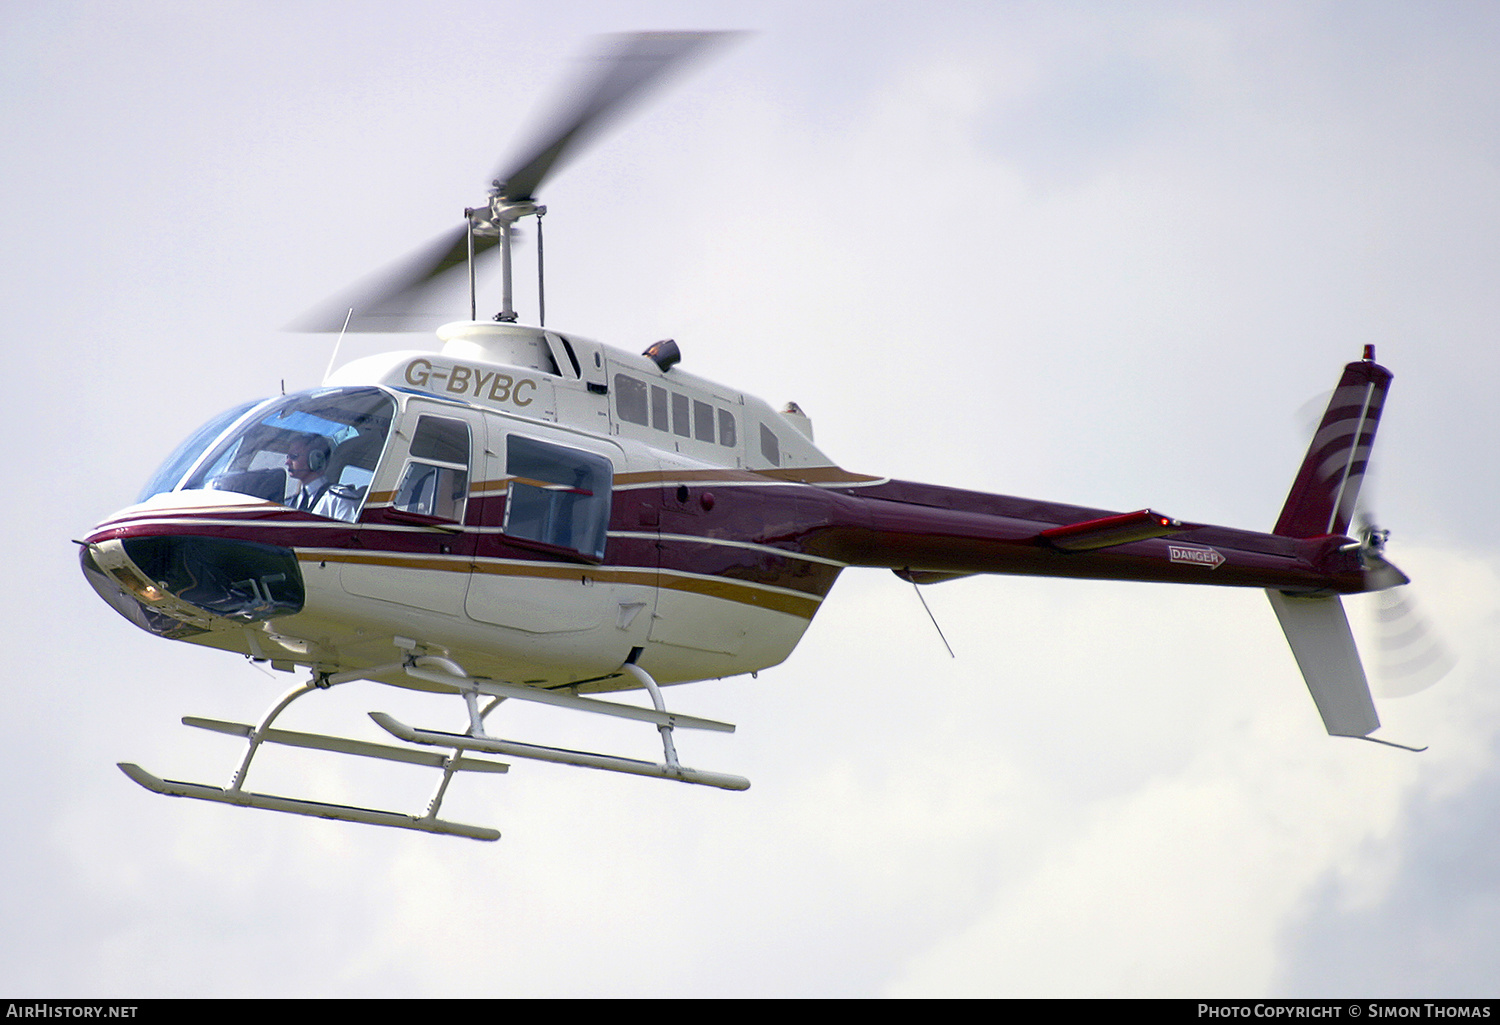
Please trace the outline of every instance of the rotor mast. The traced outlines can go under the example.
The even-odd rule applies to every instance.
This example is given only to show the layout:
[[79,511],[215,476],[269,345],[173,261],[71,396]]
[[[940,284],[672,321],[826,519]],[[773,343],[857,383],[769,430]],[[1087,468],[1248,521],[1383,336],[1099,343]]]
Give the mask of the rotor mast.
[[538,286],[539,324],[545,325],[544,286],[544,268],[540,237],[540,222],[547,208],[530,200],[510,200],[504,194],[505,184],[497,179],[492,185],[488,208],[465,208],[464,214],[467,221],[470,318],[477,321],[477,301],[475,268],[476,238],[495,238],[502,253],[502,310],[494,316],[495,321],[511,323],[518,319],[514,306],[512,250],[515,223],[524,217],[536,216],[538,225]]

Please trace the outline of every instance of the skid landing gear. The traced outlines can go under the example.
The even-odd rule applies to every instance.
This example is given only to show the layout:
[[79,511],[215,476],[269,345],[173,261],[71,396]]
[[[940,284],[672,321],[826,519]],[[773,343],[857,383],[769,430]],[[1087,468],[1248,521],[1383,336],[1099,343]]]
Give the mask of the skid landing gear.
[[[672,736],[676,728],[734,732],[731,724],[667,712],[660,689],[649,674],[629,660],[619,671],[634,678],[652,697],[651,709],[472,677],[450,658],[424,654],[417,643],[400,638],[396,642],[407,654],[400,663],[335,674],[318,674],[284,694],[256,726],[188,716],[182,720],[185,725],[247,739],[247,751],[227,787],[162,779],[131,763],[119,763],[121,770],[136,783],[156,793],[274,811],[492,841],[500,838],[498,830],[440,819],[437,812],[456,772],[507,773],[508,764],[470,756],[470,752],[544,761],[737,790],[748,789],[749,781],[743,777],[688,768],[679,762]],[[425,812],[419,815],[258,793],[243,788],[250,765],[262,745],[268,743],[440,768],[443,774]],[[291,703],[306,694],[359,679],[368,679],[397,670],[412,678],[449,687],[465,698],[470,726],[464,734],[412,728],[384,713],[369,712],[372,719],[394,737],[418,748],[378,744],[347,738],[274,729],[271,724]],[[488,736],[483,721],[502,701],[510,698],[543,703],[574,710],[652,723],[661,735],[664,756],[662,763],[523,743]],[[481,710],[480,696],[491,699]]]

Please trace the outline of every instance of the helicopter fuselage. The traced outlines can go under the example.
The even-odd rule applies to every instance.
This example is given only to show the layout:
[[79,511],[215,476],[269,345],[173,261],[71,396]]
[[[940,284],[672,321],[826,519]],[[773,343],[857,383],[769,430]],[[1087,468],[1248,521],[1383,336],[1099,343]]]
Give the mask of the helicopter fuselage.
[[[808,419],[653,360],[555,332],[509,324],[465,322],[444,327],[442,352],[393,352],[346,365],[318,390],[243,407],[208,425],[167,461],[139,503],[101,522],[83,542],[84,573],[106,601],[141,627],[162,636],[230,650],[283,667],[330,673],[390,666],[395,643],[443,655],[475,677],[585,693],[638,686],[621,665],[637,663],[663,684],[737,675],[776,665],[791,653],[843,568],[885,567],[918,584],[981,572],[1261,587],[1304,595],[1367,590],[1360,559],[1342,534],[1302,538],[1183,523],[1147,510],[1126,514],[854,474],[840,469],[813,444]],[[295,444],[314,445],[325,491],[301,501],[288,454]],[[394,669],[373,677],[402,686],[424,686]]]

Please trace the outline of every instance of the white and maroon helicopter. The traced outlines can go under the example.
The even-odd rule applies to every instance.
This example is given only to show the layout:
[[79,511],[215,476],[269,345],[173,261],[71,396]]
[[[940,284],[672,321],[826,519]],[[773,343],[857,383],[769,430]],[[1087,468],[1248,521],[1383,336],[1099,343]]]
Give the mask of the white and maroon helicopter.
[[[1179,521],[1149,509],[1123,513],[848,473],[815,445],[810,421],[793,404],[783,409],[681,370],[675,342],[659,342],[640,355],[516,319],[511,292],[511,239],[517,220],[544,214],[535,190],[568,152],[652,84],[721,37],[713,32],[623,36],[577,105],[469,211],[462,226],[308,330],[390,330],[444,271],[469,268],[471,318],[439,328],[441,351],[396,351],[347,363],[316,389],[240,405],[214,418],[180,445],[144,487],[137,502],[98,524],[79,544],[83,574],[103,599],[140,629],[309,674],[253,725],[187,717],[184,724],[244,738],[247,750],[227,787],[164,780],[131,763],[119,767],[155,793],[494,841],[499,832],[437,817],[455,772],[507,770],[487,755],[547,761],[740,790],[746,778],[683,766],[673,744],[677,729],[733,730],[731,725],[668,711],[661,686],[752,673],[787,659],[843,569],[880,566],[917,585],[987,572],[1264,588],[1330,735],[1369,739],[1380,724],[1339,596],[1408,582],[1382,555],[1386,532],[1350,521],[1392,375],[1366,351],[1345,368],[1273,531],[1262,533]],[[431,766],[442,776],[425,811],[409,814],[253,792],[245,787],[250,761],[268,743]],[[359,680],[460,696],[468,709],[462,733],[414,728],[380,712],[370,714],[400,745],[274,729],[276,718],[300,696]],[[644,722],[659,730],[664,758],[656,762],[499,739],[486,731],[486,716],[507,698]],[[503,310],[491,321],[474,316],[474,264],[497,249],[504,264]],[[633,688],[648,691],[652,708],[585,696]]]

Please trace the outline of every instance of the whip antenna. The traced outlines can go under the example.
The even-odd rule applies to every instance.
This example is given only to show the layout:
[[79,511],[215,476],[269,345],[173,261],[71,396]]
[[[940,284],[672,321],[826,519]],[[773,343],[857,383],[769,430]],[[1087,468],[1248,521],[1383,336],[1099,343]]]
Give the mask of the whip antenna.
[[924,609],[928,615],[951,657],[956,659],[956,655],[946,639],[940,626],[925,600],[925,597],[921,594],[919,586],[913,580],[912,585],[916,594]]

